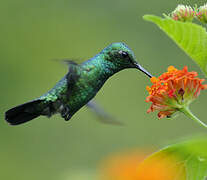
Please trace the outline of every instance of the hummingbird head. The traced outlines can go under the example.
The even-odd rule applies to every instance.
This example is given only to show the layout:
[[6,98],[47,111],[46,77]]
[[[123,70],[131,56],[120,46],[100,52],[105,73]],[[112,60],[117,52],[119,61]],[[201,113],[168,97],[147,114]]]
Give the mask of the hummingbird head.
[[114,43],[105,48],[102,52],[104,56],[104,59],[112,66],[116,68],[118,69],[116,70],[120,70],[128,68],[135,68],[141,71],[147,75],[147,76],[152,77],[152,75],[143,68],[136,60],[135,56],[133,52],[128,46],[123,43]]

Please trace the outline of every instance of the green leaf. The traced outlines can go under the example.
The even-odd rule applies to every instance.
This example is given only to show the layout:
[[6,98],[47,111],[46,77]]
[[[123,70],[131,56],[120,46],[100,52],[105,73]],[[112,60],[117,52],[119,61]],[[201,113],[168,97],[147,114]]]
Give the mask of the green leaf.
[[[138,170],[138,176],[144,180],[146,179],[157,180],[157,179],[162,180],[166,179],[171,180],[175,180],[173,179],[180,180],[204,180],[207,176],[207,137],[204,138],[194,139],[180,143],[168,146],[160,151],[155,153],[146,159],[139,165]],[[148,171],[150,175],[146,174]]]
[[150,21],[154,23],[164,31],[171,39],[175,41],[177,45],[187,53],[200,67],[206,76],[207,76],[207,36],[206,29],[200,25],[194,23],[188,22],[184,22],[176,21],[168,17],[162,18],[157,16],[151,15],[145,15],[144,18],[145,20]]

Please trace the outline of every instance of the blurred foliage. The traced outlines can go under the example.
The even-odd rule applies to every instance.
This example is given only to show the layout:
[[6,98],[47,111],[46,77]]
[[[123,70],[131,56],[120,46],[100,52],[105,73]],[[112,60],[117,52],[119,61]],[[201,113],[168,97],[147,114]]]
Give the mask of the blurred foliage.
[[[1,50],[0,57],[0,76],[1,86],[0,117],[1,121],[0,132],[0,157],[1,161],[0,174],[0,179],[9,180],[34,180],[38,179],[63,180],[71,179],[70,176],[74,178],[74,173],[86,169],[83,173],[93,171],[100,160],[110,153],[136,147],[137,148],[147,146],[158,147],[179,137],[199,133],[205,130],[196,126],[184,116],[172,121],[157,121],[155,116],[146,114],[147,106],[144,99],[147,95],[145,88],[149,81],[144,75],[133,70],[126,70],[117,74],[109,80],[95,98],[106,110],[126,124],[123,128],[98,123],[93,115],[84,108],[74,116],[70,122],[66,122],[58,115],[49,119],[42,117],[23,125],[16,127],[9,126],[4,120],[4,113],[7,109],[35,98],[46,92],[67,72],[67,68],[53,60],[70,58],[77,59],[79,63],[93,56],[110,43],[123,41],[133,49],[139,62],[148,70],[155,75],[162,73],[170,64],[181,69],[185,64],[192,70],[200,72],[198,67],[164,35],[141,19],[144,14],[160,14],[174,8],[180,1],[171,1],[159,0],[155,1],[115,0],[98,1],[94,0],[87,1],[57,0],[21,0],[17,1],[7,0],[2,0],[0,8],[1,27],[0,32],[1,37],[0,46]],[[198,101],[194,103],[194,112],[204,119],[205,100],[207,96],[204,92]],[[199,3],[203,5],[203,1],[191,0],[190,4]],[[85,178],[77,175],[77,180]]]
[[207,36],[206,29],[200,25],[198,25],[194,23],[188,22],[184,22],[176,21],[168,17],[166,18],[161,18],[156,16],[150,15],[145,15],[144,18],[145,19],[154,23],[160,27],[170,38],[175,41],[178,46],[182,49],[198,64],[205,74],[207,77]]
[[[137,177],[134,179],[149,180],[175,180],[173,179],[182,180],[204,180],[207,175],[207,150],[206,152],[207,144],[207,137],[201,138],[194,138],[190,140],[168,146],[160,151],[155,153],[146,159],[138,166]],[[151,173],[145,173],[149,171]]]
[[167,146],[161,150],[153,154],[146,158],[149,155],[150,149],[128,150],[127,152],[117,153],[106,158],[102,163],[97,177],[101,180],[176,180],[204,180],[207,175],[207,154],[206,150],[207,146],[207,136],[199,136],[197,137],[190,137],[187,139],[183,139],[179,142],[173,143]]

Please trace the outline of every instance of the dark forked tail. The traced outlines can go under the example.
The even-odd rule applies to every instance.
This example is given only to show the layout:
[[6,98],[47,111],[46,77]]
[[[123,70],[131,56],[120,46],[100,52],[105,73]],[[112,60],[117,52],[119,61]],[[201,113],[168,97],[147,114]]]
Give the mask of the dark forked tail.
[[9,124],[14,125],[18,125],[29,121],[41,115],[41,114],[45,107],[45,104],[42,102],[45,100],[33,100],[35,101],[28,102],[24,104],[17,106],[9,110],[5,113],[5,119]]

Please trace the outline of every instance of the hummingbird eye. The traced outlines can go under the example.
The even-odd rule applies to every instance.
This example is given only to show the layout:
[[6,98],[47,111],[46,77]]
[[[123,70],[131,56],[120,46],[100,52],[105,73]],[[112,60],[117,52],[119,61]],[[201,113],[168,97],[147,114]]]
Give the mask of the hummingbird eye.
[[119,50],[119,54],[124,58],[130,57],[128,56],[130,55],[126,52],[121,50],[120,52]]

